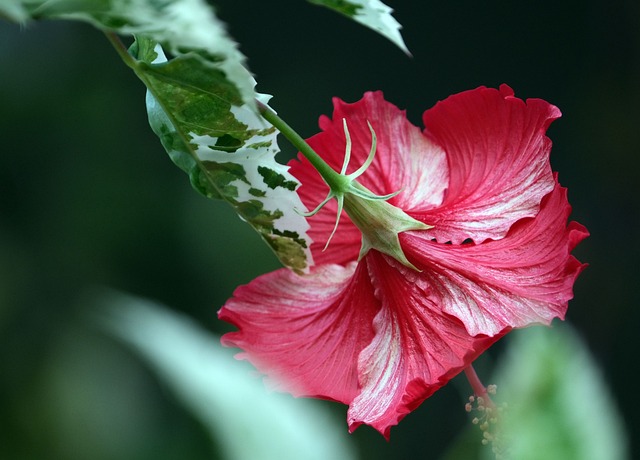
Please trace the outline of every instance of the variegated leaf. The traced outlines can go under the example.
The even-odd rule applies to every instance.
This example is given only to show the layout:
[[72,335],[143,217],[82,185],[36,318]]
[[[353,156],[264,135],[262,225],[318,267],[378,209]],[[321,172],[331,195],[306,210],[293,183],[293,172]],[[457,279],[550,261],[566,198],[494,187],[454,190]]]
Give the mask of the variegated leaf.
[[150,39],[138,37],[131,51],[137,61],[136,72],[148,88],[147,102],[150,124],[174,162],[189,174],[193,186],[207,197],[227,200],[242,218],[255,228],[286,266],[302,272],[312,262],[307,234],[308,224],[298,211],[305,209],[296,192],[299,183],[288,171],[287,167],[276,162],[275,155],[279,151],[276,140],[277,130],[266,122],[251,108],[242,102],[239,94],[224,84],[220,75],[210,69],[195,55],[184,55],[167,61],[159,45]]
[[[105,31],[137,36],[129,54],[120,49],[125,61],[148,88],[147,106],[151,125],[174,162],[189,174],[195,188],[210,198],[223,199],[230,203],[241,217],[256,229],[285,265],[297,271],[302,271],[312,263],[306,221],[298,212],[305,209],[296,192],[298,182],[288,173],[287,168],[275,162],[277,131],[259,116],[255,107],[255,81],[245,66],[245,59],[205,0],[65,0],[45,1],[25,0],[19,5],[33,18],[64,18],[85,21]],[[161,45],[170,53],[173,58],[166,62]]]
[[254,100],[254,81],[245,67],[245,58],[238,50],[237,43],[228,36],[225,27],[205,0],[24,0],[20,3],[32,18],[58,18],[73,19],[91,23],[99,29],[112,31],[125,35],[143,35],[163,44],[166,50],[176,57],[196,51],[204,62],[223,73],[227,81],[237,88],[245,103],[252,104]]
[[401,26],[392,15],[393,10],[379,0],[308,0],[312,3],[324,6],[340,13],[371,29],[376,31],[391,41],[408,54],[410,53],[400,33]]

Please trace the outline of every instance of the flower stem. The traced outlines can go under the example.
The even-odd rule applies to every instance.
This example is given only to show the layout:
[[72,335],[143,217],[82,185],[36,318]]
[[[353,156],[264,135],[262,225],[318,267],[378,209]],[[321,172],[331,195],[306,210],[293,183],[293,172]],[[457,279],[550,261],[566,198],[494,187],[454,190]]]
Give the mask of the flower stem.
[[260,101],[256,101],[257,107],[261,115],[270,123],[275,127],[290,141],[292,145],[298,149],[319,173],[330,188],[335,191],[342,190],[351,182],[332,168],[311,148],[307,142],[271,109]]
[[482,397],[484,401],[484,406],[492,408],[496,408],[495,403],[491,399],[488,393],[487,388],[483,385],[478,376],[475,370],[472,365],[468,365],[464,371],[466,376],[474,392],[477,397]]

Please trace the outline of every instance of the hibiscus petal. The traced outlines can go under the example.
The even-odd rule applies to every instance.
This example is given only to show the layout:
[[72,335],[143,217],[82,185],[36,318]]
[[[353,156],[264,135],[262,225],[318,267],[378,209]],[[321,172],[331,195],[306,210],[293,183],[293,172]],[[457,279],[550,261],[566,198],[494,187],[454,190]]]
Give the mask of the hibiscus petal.
[[449,97],[424,113],[425,134],[446,151],[450,171],[449,186],[442,205],[436,208],[429,207],[418,214],[409,213],[414,217],[436,227],[430,230],[431,236],[442,242],[452,241],[455,245],[469,238],[478,243],[490,238],[502,239],[516,220],[536,215],[541,199],[553,189],[554,181],[548,158],[552,142],[544,135],[550,123],[561,116],[558,108],[540,99],[529,99],[525,102],[514,97],[511,89],[504,84],[499,90],[482,87]]
[[[333,118],[322,116],[319,122],[322,132],[308,139],[309,144],[336,172],[341,170],[345,153],[345,137],[343,120],[346,120],[352,143],[351,161],[347,173],[353,172],[365,162],[372,145],[371,133],[368,124],[374,129],[377,139],[377,147],[374,161],[358,181],[376,194],[383,195],[402,190],[390,203],[403,209],[426,208],[438,205],[442,202],[448,179],[448,169],[444,151],[422,134],[421,130],[407,120],[406,113],[384,99],[382,92],[367,92],[359,102],[348,103],[334,97]],[[310,218],[311,228],[308,233],[314,242],[311,248],[315,263],[344,263],[357,259],[361,243],[360,232],[344,214],[339,229],[326,252],[321,252],[335,224],[337,208],[334,200],[315,216]],[[303,184],[298,190],[303,203],[312,210],[327,195],[328,187],[306,159],[299,154],[298,160],[290,162],[290,172]]]
[[430,299],[430,286],[421,279],[420,274],[375,251],[371,251],[360,263],[368,266],[370,275],[376,288],[376,296],[382,300],[382,308],[375,317],[374,324],[376,334],[372,342],[360,355],[358,366],[362,391],[352,402],[348,414],[350,432],[363,423],[372,426],[388,438],[391,427],[467,366],[500,337],[470,336],[460,321],[442,311],[441,307]]
[[349,404],[358,392],[357,360],[360,352],[373,338],[372,321],[379,307],[374,297],[366,268],[358,267],[354,263],[347,266],[327,265],[312,267],[309,274],[298,275],[285,268],[259,277],[247,285],[237,288],[233,296],[219,312],[219,318],[237,326],[239,330],[222,336],[222,345],[241,348],[245,351],[236,355],[240,359],[247,359],[261,372],[268,375],[271,386],[299,396],[311,396],[334,400]]
[[400,236],[403,248],[410,260],[423,270],[421,277],[428,280],[433,289],[432,298],[443,306],[444,310],[464,323],[469,335],[484,334],[491,336],[508,327],[519,328],[536,323],[549,324],[554,317],[564,318],[568,302],[573,296],[573,285],[576,278],[585,266],[569,253],[589,234],[581,224],[573,222],[566,224],[571,209],[568,203],[565,189],[557,185],[553,192],[543,199],[539,213],[535,218],[522,220],[515,224],[505,238],[480,244],[448,245],[431,241],[425,232],[408,232]]

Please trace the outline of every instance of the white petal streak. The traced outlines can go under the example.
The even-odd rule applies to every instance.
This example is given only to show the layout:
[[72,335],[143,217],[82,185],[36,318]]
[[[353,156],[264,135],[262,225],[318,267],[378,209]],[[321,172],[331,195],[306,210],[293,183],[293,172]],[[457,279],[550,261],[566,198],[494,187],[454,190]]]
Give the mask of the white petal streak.
[[453,271],[447,271],[446,275],[434,274],[434,289],[439,291],[444,310],[460,319],[466,326],[470,335],[485,334],[492,336],[514,325],[549,324],[553,318],[561,315],[561,308],[556,308],[548,302],[524,297],[505,290],[501,290],[484,283],[474,282],[460,273]]
[[348,424],[361,423],[373,425],[386,414],[397,396],[398,386],[402,383],[396,378],[402,359],[401,353],[402,345],[401,335],[398,323],[389,310],[385,307],[375,316],[374,323],[375,337],[372,343],[363,350],[359,358],[358,365],[360,372],[360,383],[363,389],[359,396],[353,400],[348,416]]
[[361,392],[352,402],[348,416],[351,431],[362,423],[369,424],[388,437],[390,428],[450,379],[458,373],[482,351],[499,337],[473,337],[468,334],[461,322],[444,312],[439,304],[434,302],[431,287],[418,273],[403,266],[391,258],[372,250],[364,260],[368,265],[370,276],[375,287],[375,296],[381,299],[382,307],[373,321],[375,335],[372,341],[360,354],[358,364]]

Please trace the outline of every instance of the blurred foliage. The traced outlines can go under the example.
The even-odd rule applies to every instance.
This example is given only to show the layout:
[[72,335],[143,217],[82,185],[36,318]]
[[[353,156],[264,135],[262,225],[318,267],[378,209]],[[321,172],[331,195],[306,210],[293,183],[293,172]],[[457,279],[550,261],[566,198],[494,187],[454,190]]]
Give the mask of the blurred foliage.
[[222,459],[261,459],[266,460],[299,459],[319,460],[334,459],[350,460],[354,458],[353,448],[346,433],[338,427],[337,421],[315,400],[296,400],[287,395],[270,393],[259,378],[248,378],[248,365],[233,359],[231,350],[221,348],[219,337],[207,333],[186,317],[175,314],[159,306],[144,300],[110,293],[96,296],[105,307],[95,319],[100,326],[126,343],[147,362],[190,411],[207,429],[210,439],[218,448]]
[[598,368],[579,336],[566,324],[557,324],[552,328],[531,328],[513,334],[508,349],[494,377],[494,381],[500,389],[496,401],[507,401],[508,407],[498,419],[497,437],[504,450],[504,458],[515,460],[537,460],[543,451],[545,460],[579,459],[584,460],[623,460],[628,458],[626,432],[625,427],[621,423],[617,408]]
[[[497,384],[497,393],[491,397],[498,409],[490,415],[477,409],[477,402],[471,405],[470,419],[477,418],[478,422],[465,430],[445,456],[443,460],[493,460],[497,458],[508,460],[564,460],[568,459],[593,460],[624,460],[629,458],[627,434],[614,400],[600,370],[581,338],[568,324],[556,322],[552,328],[534,327],[511,333],[506,340],[508,346],[490,383]],[[481,443],[485,432],[490,434],[485,445]]]
[[[88,26],[65,22],[39,22],[24,28],[0,21],[0,331],[0,457],[27,459],[72,459],[60,441],[70,435],[94,449],[92,458],[155,459],[211,458],[212,448],[204,428],[129,350],[88,326],[82,318],[94,307],[82,297],[92,286],[106,286],[159,301],[189,316],[209,330],[221,334],[228,327],[215,321],[215,312],[237,286],[279,265],[267,247],[231,210],[198,196],[168,158],[147,123],[143,88],[100,33]],[[577,282],[568,317],[585,339],[620,405],[632,442],[639,437],[640,409],[629,370],[637,357],[640,292],[635,288],[640,251],[637,182],[640,142],[640,6],[634,0],[516,3],[492,2],[389,2],[414,58],[408,58],[390,42],[328,11],[297,0],[282,0],[277,9],[269,2],[251,2],[252,16],[246,16],[246,2],[218,0],[218,11],[260,81],[259,91],[276,95],[271,105],[305,137],[317,132],[317,116],[331,111],[331,96],[356,101],[367,90],[381,89],[419,125],[423,111],[448,95],[478,86],[509,83],[519,97],[541,97],[559,106],[564,114],[548,131],[554,143],[551,160],[574,208],[573,218],[589,227],[592,236],[575,251],[579,259],[591,264]],[[459,380],[440,390],[392,431],[390,444],[365,426],[350,436],[363,459],[439,458],[469,423],[463,408],[465,382]],[[502,342],[481,358],[478,369],[483,377],[490,375],[491,361],[502,353]],[[324,405],[344,422],[345,408],[329,402]],[[631,444],[631,458],[640,456],[637,445]],[[285,158],[294,152],[281,140]]]

